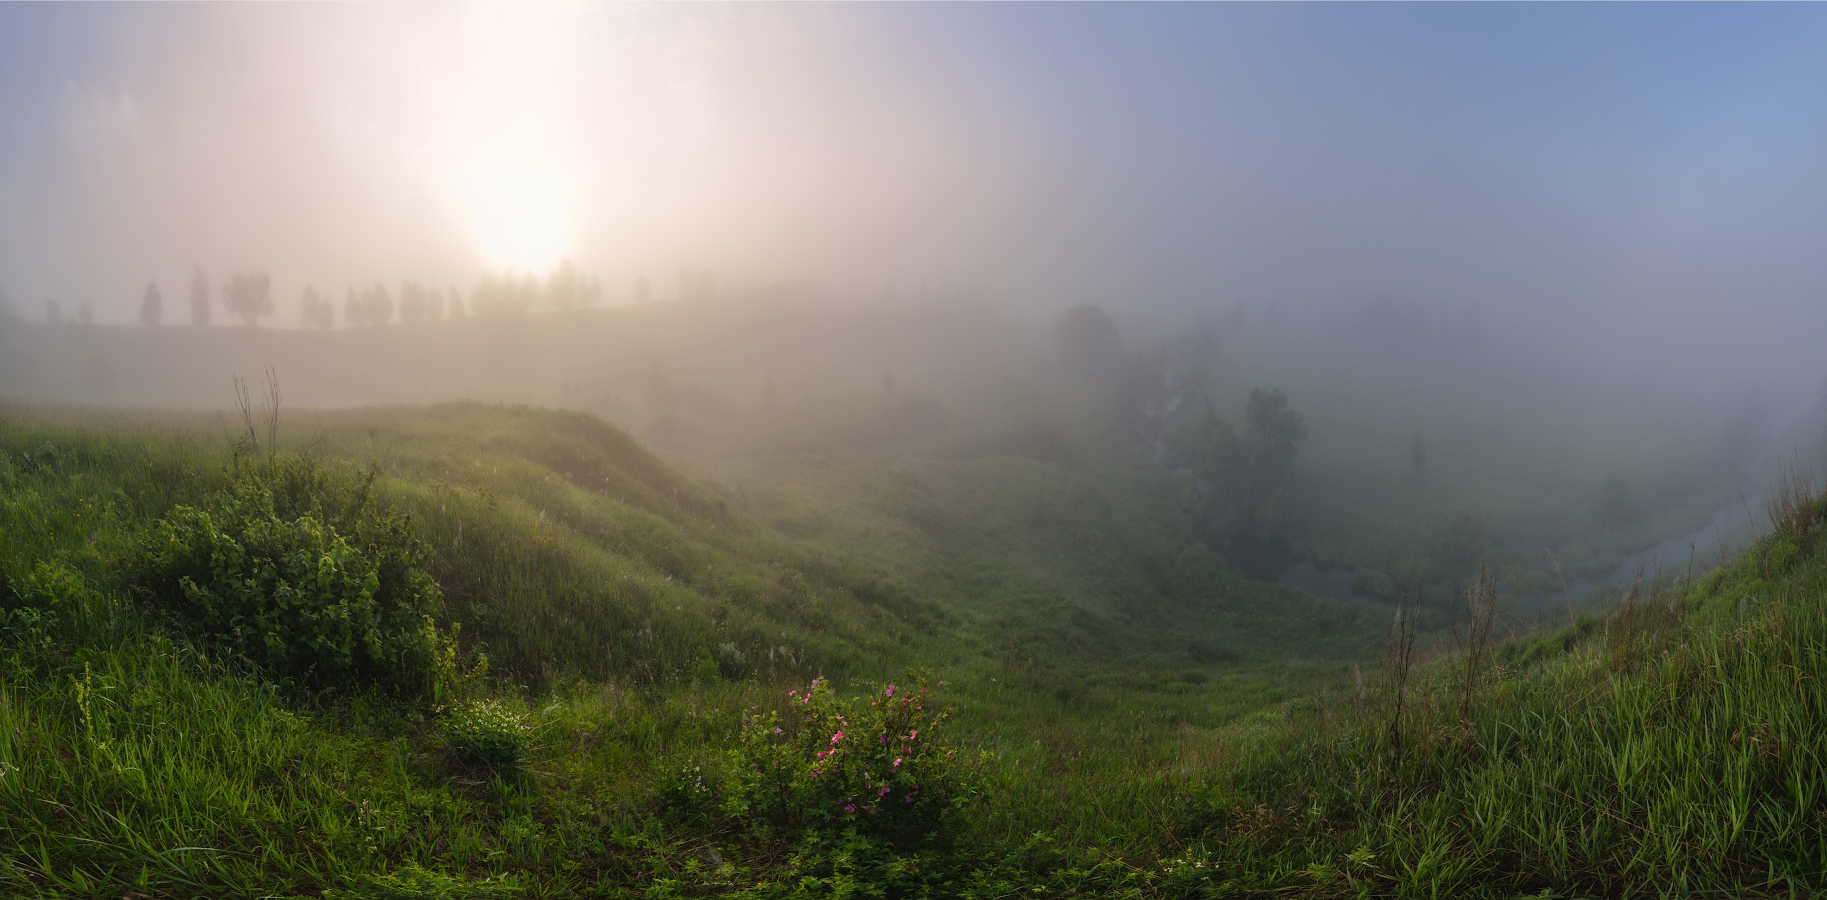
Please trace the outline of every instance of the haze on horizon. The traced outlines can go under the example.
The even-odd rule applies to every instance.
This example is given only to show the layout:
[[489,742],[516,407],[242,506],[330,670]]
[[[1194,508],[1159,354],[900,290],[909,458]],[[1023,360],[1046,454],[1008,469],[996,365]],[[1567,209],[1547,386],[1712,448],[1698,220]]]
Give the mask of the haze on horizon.
[[299,292],[416,278],[438,286],[565,259],[603,280],[606,304],[629,303],[637,276],[667,287],[675,270],[710,271],[729,290],[816,282],[854,302],[973,295],[1020,316],[1088,303],[1165,325],[1197,310],[1275,307],[1288,322],[1322,324],[1371,306],[1477,310],[1487,341],[1521,358],[1786,392],[1791,403],[1810,401],[1824,373],[1817,347],[1827,321],[1827,108],[1814,87],[1827,80],[1827,13],[1814,6],[850,5],[157,5],[0,6],[0,288],[22,316],[90,303],[100,324],[134,323],[146,283],[159,283],[176,322],[190,273],[270,272],[278,310],[262,325],[295,326]]

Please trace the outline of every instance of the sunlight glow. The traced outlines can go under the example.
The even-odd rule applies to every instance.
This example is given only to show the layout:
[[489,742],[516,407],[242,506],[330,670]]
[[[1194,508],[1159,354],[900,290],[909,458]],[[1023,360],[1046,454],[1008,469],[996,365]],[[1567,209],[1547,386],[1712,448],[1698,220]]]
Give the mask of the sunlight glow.
[[561,259],[570,239],[575,195],[560,173],[529,158],[495,157],[471,165],[462,176],[462,196],[476,240],[493,263],[509,270],[545,272]]

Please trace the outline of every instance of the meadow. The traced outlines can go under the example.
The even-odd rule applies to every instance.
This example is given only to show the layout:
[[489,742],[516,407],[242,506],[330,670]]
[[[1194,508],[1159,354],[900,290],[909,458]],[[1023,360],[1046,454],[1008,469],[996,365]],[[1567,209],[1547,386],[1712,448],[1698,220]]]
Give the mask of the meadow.
[[[1389,606],[1329,601],[1239,577],[1184,531],[1166,472],[1068,433],[1034,453],[701,455],[688,476],[618,429],[584,413],[487,404],[451,404],[246,418],[13,405],[0,423],[0,554],[6,586],[0,701],[0,878],[9,894],[40,897],[1105,896],[1554,896],[1810,894],[1822,880],[1822,592],[1821,503],[1810,485],[1791,479],[1762,541],[1727,567],[1690,581],[1649,584],[1557,631],[1527,632],[1474,579],[1449,628],[1415,634],[1418,611],[1391,622]],[[277,675],[256,634],[231,653],[148,587],[160,525],[199,509],[229,533],[238,497],[286,493],[287,472],[306,472],[315,492],[278,504],[406,552],[438,586],[434,627],[454,652],[433,690],[311,669]],[[881,737],[880,759],[825,732]]]

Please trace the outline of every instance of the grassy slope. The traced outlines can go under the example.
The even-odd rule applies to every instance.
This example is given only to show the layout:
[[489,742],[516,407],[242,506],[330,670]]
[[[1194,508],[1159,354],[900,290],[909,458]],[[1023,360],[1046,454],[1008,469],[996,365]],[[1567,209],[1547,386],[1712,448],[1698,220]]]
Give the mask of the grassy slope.
[[[4,569],[14,595],[55,598],[55,623],[10,613],[0,678],[0,813],[12,850],[0,850],[0,876],[11,893],[48,896],[298,896],[336,887],[384,897],[372,877],[413,864],[449,875],[452,892],[508,875],[526,896],[735,893],[825,895],[866,874],[757,847],[712,803],[668,804],[698,788],[714,801],[739,714],[780,704],[780,684],[819,670],[843,672],[852,686],[894,673],[882,659],[944,667],[967,748],[995,752],[975,765],[986,793],[965,822],[965,843],[890,888],[952,897],[1058,893],[1195,897],[1261,889],[1283,894],[1616,894],[1685,888],[1816,887],[1827,864],[1817,775],[1824,753],[1827,557],[1819,506],[1720,574],[1574,627],[1501,644],[1474,673],[1473,703],[1460,719],[1461,670],[1450,656],[1422,665],[1401,714],[1404,753],[1391,755],[1392,699],[1380,678],[1293,701],[1270,680],[1227,677],[1201,683],[1190,655],[1174,656],[1149,616],[1189,602],[1164,581],[1099,572],[1148,542],[1121,503],[1099,510],[1095,479],[1027,459],[863,460],[801,479],[703,490],[586,416],[461,406],[288,419],[323,456],[380,463],[392,501],[414,510],[439,556],[453,608],[523,688],[495,689],[539,728],[541,746],[524,776],[497,778],[453,764],[424,714],[359,696],[301,707],[158,636],[112,602],[109,567],[148,519],[219,487],[224,458],[176,435],[17,421],[2,425]],[[1131,629],[1082,647],[1076,671],[1037,674],[999,646],[997,636],[1076,608]],[[713,674],[718,644],[742,646],[750,678],[730,682]],[[1059,592],[1061,606],[1032,612],[1024,584]],[[793,648],[764,673],[757,641]],[[764,523],[824,521],[791,540]]]
[[[832,501],[807,513],[835,518],[843,535],[893,526],[926,556],[868,555],[856,541],[791,540],[671,469],[614,429],[581,414],[463,405],[287,417],[285,442],[342,466],[379,468],[381,496],[414,514],[470,653],[485,648],[502,682],[492,689],[536,721],[543,741],[528,778],[495,780],[452,764],[424,714],[363,697],[322,697],[304,708],[175,644],[115,600],[113,568],[147,524],[179,504],[204,504],[232,465],[213,420],[124,416],[98,431],[93,414],[16,410],[0,428],[6,604],[51,611],[8,614],[0,814],[21,849],[0,866],[11,891],[100,896],[120,891],[302,894],[410,864],[477,877],[514,872],[532,894],[612,893],[693,868],[707,841],[723,842],[751,885],[783,877],[778,857],[746,858],[728,819],[665,805],[687,771],[715,786],[727,766],[722,754],[743,711],[777,705],[785,688],[822,672],[858,689],[909,664],[935,666],[950,681],[969,750],[989,753],[980,776],[1003,801],[979,807],[970,827],[996,846],[1048,830],[1075,847],[1099,846],[1152,856],[1181,813],[1177,792],[1216,730],[1282,699],[1286,681],[1260,664],[1191,655],[1159,614],[1160,604],[1265,605],[1262,597],[1165,594],[1107,550],[1139,539],[1082,480],[1057,466],[1003,457],[939,464],[907,477],[928,464],[879,459],[847,470],[841,496],[864,498],[873,514]],[[1019,630],[1053,613],[1028,601],[1056,588],[1087,604],[1106,594],[1092,644],[1074,649],[1076,669],[1056,679],[1031,658],[1071,646]],[[1054,524],[1008,557],[969,557],[1024,530],[1024,521],[977,523],[988,509],[1036,504]],[[1068,557],[1100,580],[1089,590],[1050,566]],[[1301,598],[1271,590],[1268,605]]]
[[1225,781],[1231,803],[1212,807],[1229,869],[1295,871],[1317,891],[1346,888],[1403,895],[1508,896],[1547,891],[1556,896],[1685,895],[1814,895],[1827,880],[1827,794],[1821,779],[1827,748],[1827,498],[1791,489],[1791,509],[1774,514],[1781,526],[1735,562],[1694,583],[1641,587],[1602,617],[1585,616],[1574,627],[1510,640],[1468,668],[1464,656],[1446,655],[1416,670],[1407,703],[1398,708],[1387,681],[1355,703],[1348,693],[1267,735]]

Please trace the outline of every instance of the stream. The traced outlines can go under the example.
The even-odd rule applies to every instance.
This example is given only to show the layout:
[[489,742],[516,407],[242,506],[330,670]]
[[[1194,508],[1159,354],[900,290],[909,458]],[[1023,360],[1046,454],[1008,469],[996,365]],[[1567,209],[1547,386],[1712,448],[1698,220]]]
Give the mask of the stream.
[[[1695,574],[1711,570],[1747,543],[1746,509],[1760,510],[1760,498],[1750,497],[1742,502],[1723,505],[1706,525],[1627,556],[1619,566],[1604,576],[1583,576],[1567,581],[1566,590],[1531,596],[1501,595],[1509,615],[1532,618],[1545,610],[1564,607],[1570,595],[1575,601],[1600,588],[1627,586],[1640,575],[1687,570],[1691,562]],[[1321,569],[1308,560],[1287,567],[1276,582],[1330,599],[1366,601],[1390,606],[1389,601],[1352,591],[1353,569]]]

